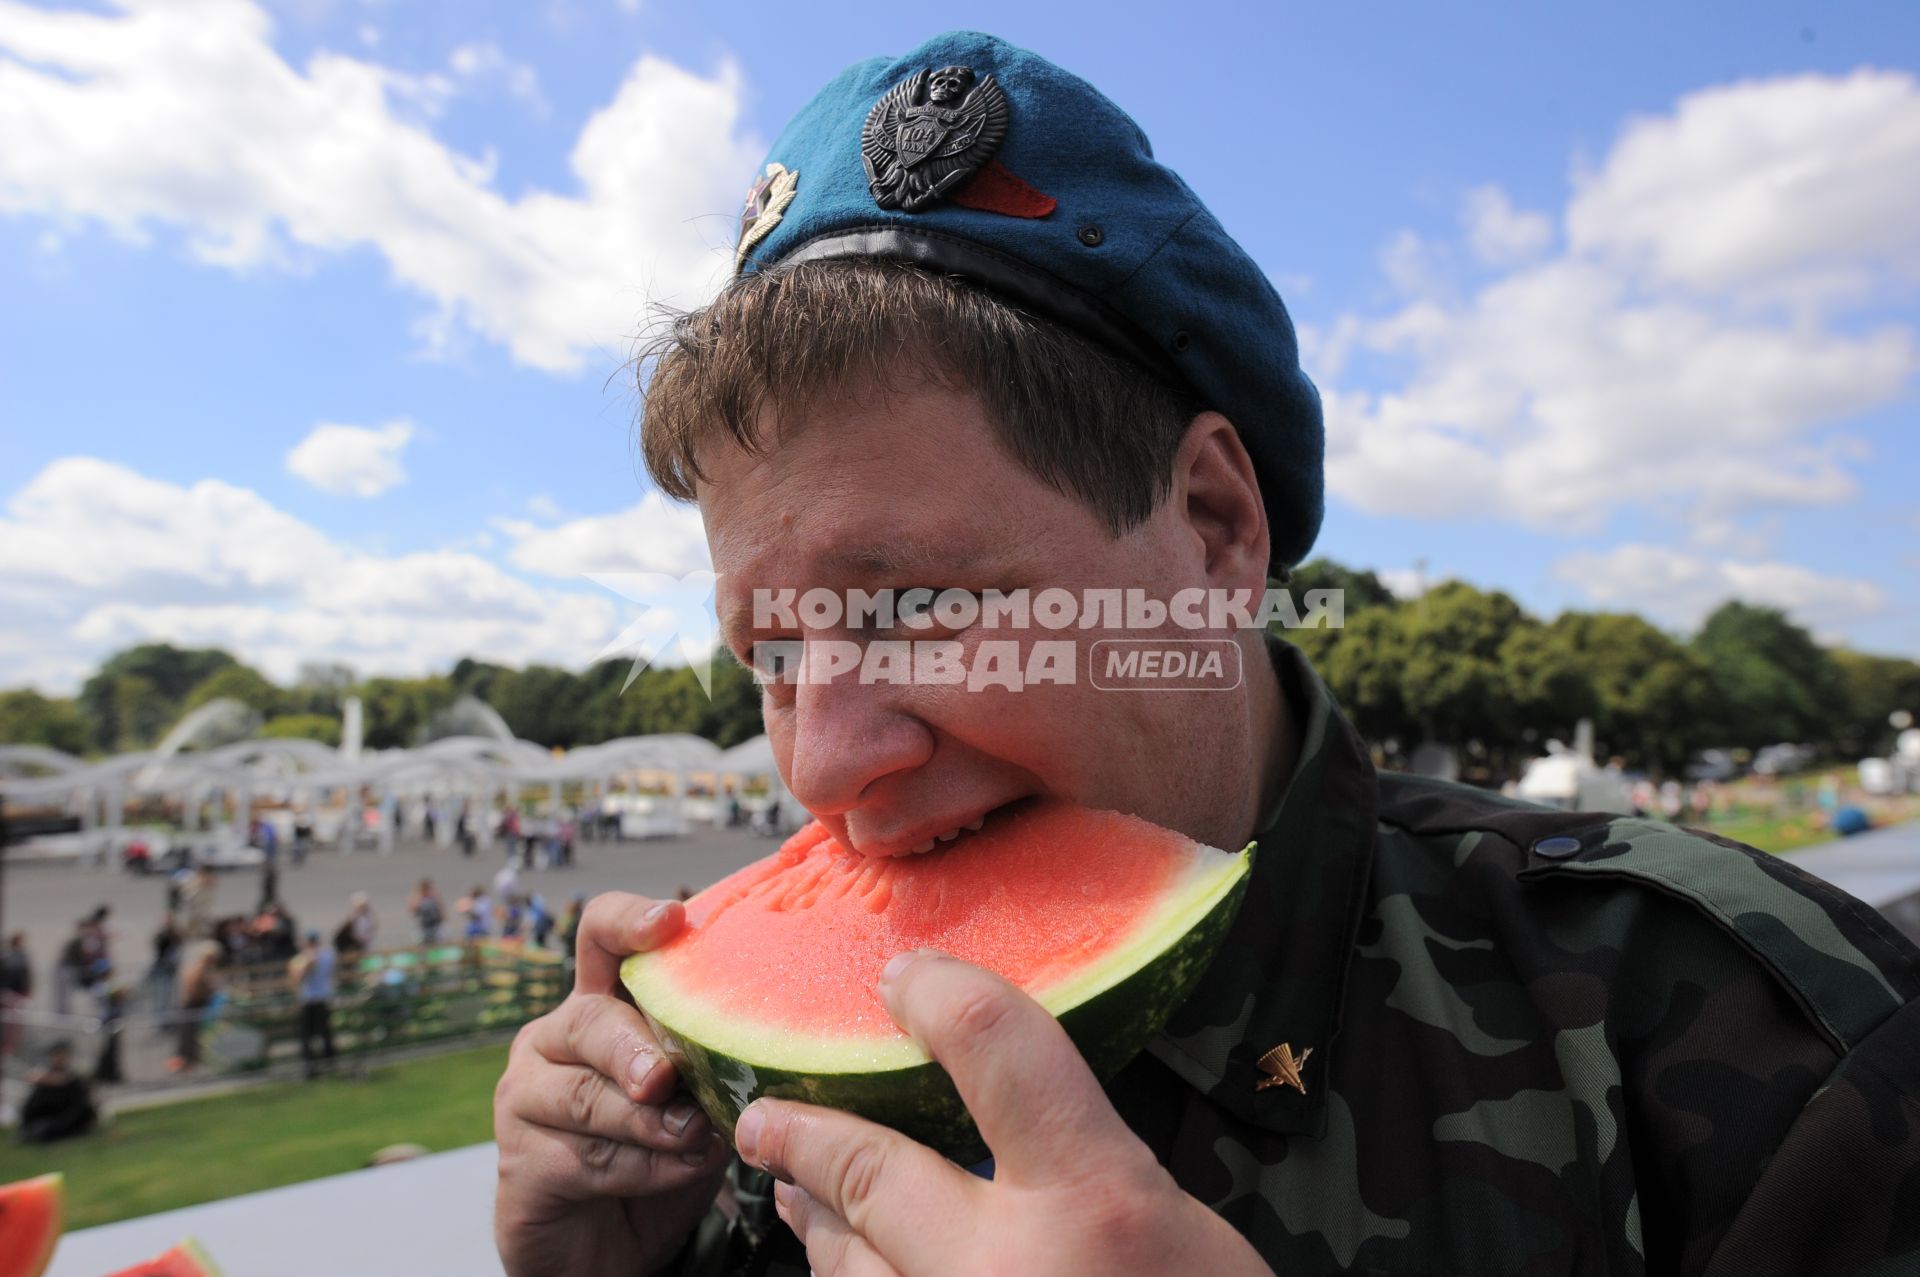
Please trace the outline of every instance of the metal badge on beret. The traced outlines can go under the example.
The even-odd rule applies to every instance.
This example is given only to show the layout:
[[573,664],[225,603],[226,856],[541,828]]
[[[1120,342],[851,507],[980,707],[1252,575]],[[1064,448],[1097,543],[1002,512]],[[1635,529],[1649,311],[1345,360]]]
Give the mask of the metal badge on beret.
[[797,193],[799,170],[790,170],[778,162],[770,162],[749,190],[744,203],[734,265],[737,274],[744,264],[748,253],[775,229]]
[[976,172],[993,154],[1006,134],[1009,118],[1007,98],[991,74],[978,78],[970,68],[954,66],[917,72],[890,90],[871,110],[862,129],[863,161],[873,196],[880,207],[915,212],[931,204]]

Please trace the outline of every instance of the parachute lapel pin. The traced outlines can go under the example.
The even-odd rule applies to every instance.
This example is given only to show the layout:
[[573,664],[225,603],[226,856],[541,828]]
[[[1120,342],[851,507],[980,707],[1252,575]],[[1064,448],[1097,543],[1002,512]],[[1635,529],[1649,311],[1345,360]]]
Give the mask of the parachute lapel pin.
[[1283,1042],[1260,1057],[1257,1063],[1259,1068],[1268,1075],[1258,1081],[1255,1088],[1256,1092],[1283,1085],[1291,1086],[1305,1096],[1306,1090],[1301,1072],[1312,1053],[1312,1048],[1305,1049],[1298,1057],[1294,1057],[1290,1044]]

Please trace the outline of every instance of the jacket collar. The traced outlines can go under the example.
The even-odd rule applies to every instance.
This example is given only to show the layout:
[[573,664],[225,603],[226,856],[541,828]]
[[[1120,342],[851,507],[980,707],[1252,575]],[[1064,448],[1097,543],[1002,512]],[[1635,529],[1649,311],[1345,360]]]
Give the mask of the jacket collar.
[[[1298,762],[1278,804],[1259,832],[1250,881],[1239,914],[1199,987],[1147,1049],[1173,1071],[1239,1118],[1276,1133],[1321,1135],[1326,1127],[1325,1081],[1337,1041],[1344,992],[1372,864],[1377,800],[1375,769],[1358,735],[1339,712],[1327,687],[1296,648],[1275,639],[1269,648],[1290,714],[1299,731]],[[1256,1089],[1265,1074],[1258,1058],[1284,1041],[1296,1055],[1313,1051],[1302,1071],[1305,1094],[1285,1085]]]

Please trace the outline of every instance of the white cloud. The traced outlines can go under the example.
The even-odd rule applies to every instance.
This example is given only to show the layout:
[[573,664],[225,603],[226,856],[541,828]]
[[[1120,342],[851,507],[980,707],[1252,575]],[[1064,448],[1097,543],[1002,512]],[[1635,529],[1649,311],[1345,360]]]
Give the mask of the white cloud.
[[556,577],[633,572],[646,572],[679,576],[711,566],[703,526],[696,508],[666,501],[659,493],[649,493],[639,502],[623,511],[572,520],[549,528],[518,520],[498,519],[494,523],[515,542],[508,556],[520,568]]
[[617,633],[624,614],[618,601],[593,587],[559,588],[524,580],[478,554],[449,550],[380,556],[344,546],[247,490],[212,479],[182,487],[94,458],[72,457],[53,462],[10,499],[0,523],[0,604],[12,620],[0,637],[0,687],[31,683],[52,690],[70,690],[110,651],[147,639],[222,646],[278,679],[292,679],[308,660],[340,660],[366,672],[417,674],[444,669],[463,654],[521,665],[534,660],[580,668]]
[[1422,237],[1410,230],[1402,230],[1392,237],[1380,251],[1378,259],[1382,272],[1399,291],[1411,297],[1423,297],[1442,291],[1441,277],[1435,262],[1433,249]]
[[1338,317],[1313,344],[1318,369],[1347,376],[1362,352],[1404,371],[1365,386],[1327,384],[1329,487],[1361,510],[1398,515],[1514,519],[1543,530],[1591,534],[1624,509],[1653,509],[1702,523],[1705,540],[1731,546],[1750,520],[1783,508],[1841,502],[1854,495],[1864,446],[1834,428],[1900,398],[1920,368],[1920,346],[1908,328],[1818,310],[1865,294],[1869,276],[1903,286],[1920,280],[1920,218],[1914,218],[1910,174],[1920,170],[1920,87],[1907,75],[1862,72],[1842,79],[1800,77],[1715,89],[1684,98],[1671,117],[1634,123],[1593,172],[1578,179],[1566,216],[1568,244],[1556,253],[1539,214],[1516,212],[1504,191],[1486,186],[1470,194],[1465,215],[1469,246],[1483,263],[1510,265],[1458,297],[1438,286],[1431,264],[1443,249],[1404,231],[1383,250],[1383,272],[1410,297],[1394,314]]
[[327,423],[318,424],[285,458],[286,470],[328,493],[370,498],[404,482],[407,476],[399,456],[415,431],[411,423],[400,419],[377,428]]
[[1544,214],[1515,210],[1505,191],[1490,184],[1468,192],[1463,207],[1463,217],[1470,245],[1479,260],[1489,265],[1510,266],[1535,258],[1551,245],[1553,233],[1552,223]]
[[1839,634],[1852,624],[1882,615],[1888,606],[1885,589],[1869,580],[1824,575],[1788,562],[1716,559],[1645,543],[1628,543],[1604,552],[1567,555],[1554,564],[1553,575],[1577,587],[1595,604],[1643,612],[1681,629],[1693,629],[1717,606],[1731,599],[1784,610],[1796,621],[1823,634]]
[[[584,123],[570,156],[575,192],[531,190],[510,199],[495,185],[492,161],[453,151],[407,112],[430,114],[448,90],[445,77],[411,75],[326,50],[294,68],[275,51],[267,13],[245,0],[119,0],[121,15],[51,11],[0,1],[0,211],[97,222],[125,240],[145,244],[155,227],[178,228],[201,260],[235,270],[282,266],[306,256],[372,247],[403,286],[430,301],[442,332],[457,326],[505,345],[519,362],[559,372],[579,368],[589,354],[622,349],[649,300],[696,301],[725,273],[731,208],[763,149],[741,125],[742,80],[731,64],[707,78],[650,55],[637,60],[611,100]],[[491,55],[470,55],[477,74]],[[496,69],[515,82],[503,54]]]
[[1841,78],[1810,75],[1740,83],[1696,92],[1682,99],[1671,115],[1633,122],[1595,172],[1582,178],[1566,216],[1569,236],[1577,251],[1613,259],[1662,281],[1710,294],[1733,294],[1749,299],[1833,299],[1867,294],[1883,279],[1910,284],[1920,280],[1920,216],[1915,216],[1914,175],[1920,171],[1920,84],[1907,72],[1861,69]]
[[497,44],[489,42],[471,42],[456,47],[449,56],[448,65],[455,75],[466,81],[483,83],[498,82],[505,88],[509,95],[524,102],[538,113],[544,115],[549,108],[540,89],[537,73],[531,66],[511,60]]

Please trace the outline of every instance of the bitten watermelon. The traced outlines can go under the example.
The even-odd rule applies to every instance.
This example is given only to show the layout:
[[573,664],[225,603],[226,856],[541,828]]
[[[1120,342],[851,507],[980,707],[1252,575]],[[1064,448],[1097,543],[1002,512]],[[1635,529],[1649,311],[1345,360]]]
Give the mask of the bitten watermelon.
[[189,1238],[160,1255],[109,1275],[109,1277],[221,1277],[220,1272],[196,1241]]
[[61,1173],[51,1173],[34,1178],[0,1186],[0,1277],[39,1277],[49,1264],[61,1233],[64,1201],[64,1182]]
[[876,859],[848,851],[816,823],[795,834],[777,853],[720,881],[686,902],[687,926],[672,942],[624,962],[621,976],[686,1082],[715,1124],[728,1133],[745,1105],[762,1094],[843,1108],[893,1127],[963,1163],[985,1152],[949,1078],[893,1021],[875,990],[883,966],[898,952],[924,947],[942,950],[1005,976],[1056,1015],[1102,1081],[1126,1064],[1191,993],[1239,907],[1252,851],[1220,852],[1134,817],[1037,800],[989,817],[983,829],[919,855]]

